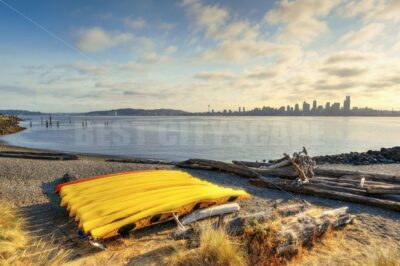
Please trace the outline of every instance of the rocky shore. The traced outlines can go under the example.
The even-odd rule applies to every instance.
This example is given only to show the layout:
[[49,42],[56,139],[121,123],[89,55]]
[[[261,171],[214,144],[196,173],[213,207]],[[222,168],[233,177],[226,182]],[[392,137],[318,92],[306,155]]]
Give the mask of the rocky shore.
[[5,135],[15,133],[24,130],[25,128],[19,126],[19,119],[15,116],[4,116],[0,115],[0,135]]
[[379,164],[383,164],[400,163],[400,145],[392,148],[382,148],[376,151],[370,150],[366,152],[355,152],[345,153],[334,155],[316,156],[314,158],[317,164],[327,164],[325,163],[334,164],[345,164],[360,165]]

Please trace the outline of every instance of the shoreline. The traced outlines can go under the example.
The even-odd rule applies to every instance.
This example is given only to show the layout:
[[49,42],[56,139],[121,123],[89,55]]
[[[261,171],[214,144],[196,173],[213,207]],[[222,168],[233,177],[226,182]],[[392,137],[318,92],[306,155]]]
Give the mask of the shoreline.
[[68,152],[60,150],[56,150],[39,148],[32,148],[20,146],[12,145],[7,142],[8,141],[2,140],[0,138],[0,152],[12,150],[11,151],[29,152],[42,153],[59,153],[63,154],[74,155],[78,157],[79,158],[88,158],[100,160],[125,160],[130,159],[147,160],[151,161],[152,160],[156,161],[162,159],[151,158],[135,157],[127,156],[109,155],[97,153],[86,153],[72,152]]
[[[382,148],[379,150],[370,150],[363,152],[349,152],[338,154],[334,154],[314,156],[313,158],[319,166],[329,165],[334,164],[346,166],[357,166],[380,165],[400,164],[400,146],[396,146],[389,148]],[[178,160],[167,159],[152,157],[140,157],[125,155],[110,155],[99,153],[72,152],[54,149],[34,148],[20,146],[9,144],[7,141],[0,139],[0,152],[9,151],[29,152],[42,153],[58,153],[80,157],[119,162],[132,160],[131,161],[153,162],[155,164],[161,163],[162,164],[173,164],[180,161]],[[272,162],[276,159],[269,159],[265,162]],[[257,163],[264,163],[261,161],[254,161]],[[185,160],[194,158],[186,158]],[[229,160],[225,162],[232,162]]]

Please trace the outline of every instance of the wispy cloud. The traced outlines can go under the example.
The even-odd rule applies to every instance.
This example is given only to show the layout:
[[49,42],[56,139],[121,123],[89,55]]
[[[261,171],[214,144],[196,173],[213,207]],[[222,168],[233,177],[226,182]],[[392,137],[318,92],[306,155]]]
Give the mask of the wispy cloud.
[[108,48],[114,47],[128,42],[133,39],[133,35],[129,33],[111,33],[106,31],[100,27],[91,28],[82,30],[81,29],[78,33],[77,47],[85,52],[99,52],[104,50]]
[[137,18],[133,19],[133,18],[128,17],[123,19],[124,24],[131,28],[135,30],[144,28],[146,25],[146,20],[145,20],[142,18]]

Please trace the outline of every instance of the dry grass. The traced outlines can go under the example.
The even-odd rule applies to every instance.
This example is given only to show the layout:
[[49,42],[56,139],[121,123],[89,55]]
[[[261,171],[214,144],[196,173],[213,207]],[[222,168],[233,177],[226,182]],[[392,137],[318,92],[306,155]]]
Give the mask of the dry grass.
[[371,265],[378,266],[400,266],[400,253],[399,249],[394,246],[393,246],[386,249],[382,249],[378,251],[375,255],[375,257],[372,261]]
[[170,259],[169,264],[179,266],[236,266],[247,265],[247,259],[244,252],[243,252],[238,244],[234,242],[232,238],[229,237],[223,229],[213,229],[211,225],[205,225],[200,231],[200,240],[199,247],[193,250],[183,249],[178,249],[175,255]]
[[42,241],[31,241],[29,234],[24,229],[25,222],[23,218],[17,216],[12,207],[9,203],[0,200],[0,265],[8,266],[9,265],[17,266],[22,265],[26,266],[29,265],[60,265],[66,262],[69,252],[58,247],[58,246],[51,243],[46,243]]
[[276,233],[279,229],[281,225],[281,220],[279,219],[276,221],[265,224],[257,224],[253,226],[246,228],[243,236],[241,237],[246,244],[249,261],[249,265],[280,265],[284,263],[285,259],[280,257],[276,255],[274,251],[274,247],[276,247],[278,241],[276,237]]

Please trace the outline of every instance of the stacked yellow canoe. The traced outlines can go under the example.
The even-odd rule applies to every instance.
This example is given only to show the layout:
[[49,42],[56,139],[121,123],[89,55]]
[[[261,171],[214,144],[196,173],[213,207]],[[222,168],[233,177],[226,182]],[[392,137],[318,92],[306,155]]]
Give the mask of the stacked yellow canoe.
[[63,184],[57,188],[61,198],[61,206],[66,207],[71,217],[74,217],[83,231],[95,239],[104,239],[158,223],[173,219],[173,213],[182,216],[196,209],[238,200],[250,197],[245,191],[221,187],[194,177],[185,172],[169,170],[153,170],[122,173],[90,178]]

